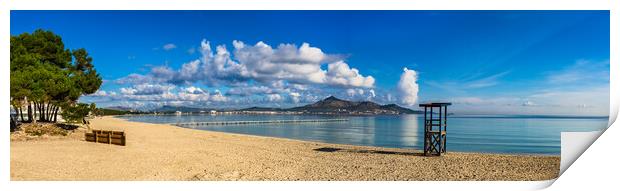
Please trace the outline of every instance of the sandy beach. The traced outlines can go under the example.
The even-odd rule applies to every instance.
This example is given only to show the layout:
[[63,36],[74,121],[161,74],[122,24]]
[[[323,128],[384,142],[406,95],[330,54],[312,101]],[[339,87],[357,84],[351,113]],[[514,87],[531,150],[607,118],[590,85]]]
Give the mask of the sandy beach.
[[546,180],[558,177],[560,156],[535,156],[465,153],[450,152],[440,157],[420,157],[420,151],[411,150],[331,144],[265,137],[224,133],[183,128],[170,125],[132,122],[112,117],[101,117],[91,120],[92,129],[115,130],[124,130],[127,134],[127,146],[119,146],[88,142],[84,141],[83,130],[79,130],[65,137],[57,138],[41,138],[30,140],[11,140],[10,170],[11,180]]

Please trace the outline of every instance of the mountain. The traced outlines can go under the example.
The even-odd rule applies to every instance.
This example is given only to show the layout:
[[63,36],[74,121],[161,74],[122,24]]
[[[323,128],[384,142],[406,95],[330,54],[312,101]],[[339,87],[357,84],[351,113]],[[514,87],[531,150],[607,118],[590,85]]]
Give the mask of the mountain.
[[[369,101],[359,101],[359,102],[344,100],[331,96],[317,102],[303,106],[285,109],[281,108],[261,107],[253,107],[236,110],[224,110],[227,111],[237,111],[260,112],[264,111],[285,112],[321,113],[336,114],[372,115],[379,114],[418,114],[423,113],[422,111],[414,110],[402,107],[395,104],[390,104],[382,105]],[[177,111],[180,111],[184,113],[191,112],[195,113],[203,111],[207,112],[215,109],[187,107],[183,106],[171,106],[167,105],[150,111],[150,112],[173,113]],[[115,107],[109,107],[109,109],[124,111],[131,111],[131,109],[120,106]],[[222,109],[218,109],[218,111],[222,111]]]
[[281,111],[284,109],[278,108],[262,107],[249,107],[251,108],[247,108],[238,110],[239,111]]
[[417,111],[402,107],[395,104],[380,105],[374,102],[368,101],[355,102],[339,99],[333,96],[327,98],[312,104],[309,104],[304,106],[287,109],[288,111],[309,112],[329,112],[338,113],[361,114],[418,114],[423,112]]
[[299,107],[294,107],[287,110],[296,111],[300,111],[321,112],[332,112],[339,109],[344,109],[352,107],[358,104],[356,104],[356,103],[344,100],[339,99],[333,96],[330,96],[330,97],[312,104],[307,105]]
[[119,111],[130,111],[135,110],[129,107],[117,106],[113,106],[111,107],[107,107],[103,109],[107,109]]

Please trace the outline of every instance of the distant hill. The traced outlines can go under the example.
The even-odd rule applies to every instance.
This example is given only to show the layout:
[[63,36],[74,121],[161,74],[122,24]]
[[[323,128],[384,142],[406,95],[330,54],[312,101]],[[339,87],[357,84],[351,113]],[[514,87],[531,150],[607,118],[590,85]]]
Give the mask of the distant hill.
[[327,98],[312,104],[309,104],[304,106],[291,108],[286,110],[293,111],[316,112],[323,112],[346,113],[358,113],[391,114],[418,114],[423,112],[402,107],[395,104],[380,105],[374,102],[368,101],[355,102],[339,99],[333,96]]
[[[246,111],[255,112],[266,111],[285,112],[289,111],[293,112],[316,113],[356,114],[418,114],[423,113],[422,111],[414,110],[394,104],[389,104],[383,105],[370,101],[358,101],[360,102],[344,100],[331,96],[317,102],[303,106],[290,108],[255,107],[246,108],[237,110],[227,110],[230,111]],[[177,111],[185,113],[191,112],[196,113],[203,111],[208,112],[211,110],[223,111],[220,109],[198,108],[179,106],[171,106],[167,105],[156,109],[151,110],[150,112],[167,113],[173,113]],[[108,109],[123,111],[131,111],[131,108],[125,108],[121,106],[109,107]]]
[[114,106],[110,107],[102,108],[105,109],[114,110],[121,111],[132,111],[133,109],[129,107],[117,106]]
[[282,111],[285,109],[279,108],[262,107],[249,107],[251,108],[247,108],[238,110],[239,111]]
[[101,115],[107,116],[108,115],[123,115],[128,114],[131,112],[127,110],[121,110],[106,108],[99,108],[98,111],[99,111],[98,114]]
[[[97,115],[105,115],[103,116],[112,115],[117,115],[136,114],[145,114],[149,112],[139,111],[137,111],[125,108],[119,107],[109,107],[107,108],[97,108],[97,110],[95,111]],[[112,108],[121,108],[119,109],[110,109]]]

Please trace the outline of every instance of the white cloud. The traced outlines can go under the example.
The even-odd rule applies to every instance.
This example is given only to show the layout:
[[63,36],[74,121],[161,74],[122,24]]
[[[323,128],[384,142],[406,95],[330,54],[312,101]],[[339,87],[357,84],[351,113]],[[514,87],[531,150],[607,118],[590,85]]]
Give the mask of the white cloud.
[[598,108],[600,113],[609,112],[609,86],[595,86],[597,87],[583,88],[571,90],[549,90],[537,93],[529,96],[528,99],[534,100],[538,103],[543,106],[570,107],[577,107],[581,105],[589,105],[593,107]]
[[374,89],[371,89],[370,91],[369,89],[370,97],[374,97],[372,98],[376,97],[376,94]]
[[464,87],[467,88],[481,88],[494,86],[498,84],[499,83],[499,79],[509,73],[511,73],[509,71],[506,71],[502,72],[495,74],[479,79],[470,81],[465,83]]
[[478,73],[466,78],[462,80],[437,81],[426,81],[425,83],[433,87],[441,89],[448,92],[459,94],[466,94],[467,90],[471,90],[496,86],[500,83],[500,79],[510,73],[510,71],[504,71],[498,73],[490,74],[485,76],[485,75]]
[[150,84],[141,84],[137,85],[132,86],[134,87],[121,88],[120,90],[122,94],[129,95],[149,95],[162,94],[171,90],[175,88],[175,86],[170,85]]
[[195,78],[199,69],[200,65],[200,61],[199,60],[195,60],[188,63],[182,65],[181,69],[175,74],[179,75],[175,78],[178,80],[185,81],[191,81],[191,79]]
[[127,76],[114,80],[115,83],[120,84],[140,84],[145,83],[152,82],[153,79],[150,77],[144,75],[132,73]]
[[[280,44],[273,47],[262,41],[252,45],[239,41],[233,41],[230,50],[224,45],[213,46],[208,40],[202,40],[199,47],[187,51],[191,54],[195,51],[199,56],[195,59],[183,64],[177,68],[168,67],[168,64],[150,67],[150,71],[145,74],[131,74],[125,77],[117,79],[114,83],[125,86],[118,89],[119,95],[115,95],[113,100],[143,101],[156,101],[168,103],[192,102],[209,104],[215,102],[228,102],[236,104],[256,105],[264,102],[289,104],[308,103],[316,101],[323,98],[327,95],[343,95],[343,90],[354,89],[355,95],[355,100],[372,99],[376,96],[374,89],[375,81],[374,77],[364,75],[356,68],[352,67],[344,61],[342,56],[323,52],[320,48],[304,43],[298,46],[294,44]],[[211,88],[218,87],[224,88],[225,94],[219,91],[208,92],[206,88],[197,88],[198,84]],[[175,44],[168,44],[163,47],[164,51],[178,48]]]
[[152,68],[150,73],[154,80],[162,82],[173,80],[176,74],[176,73],[174,70],[167,66],[158,66]]
[[328,68],[325,79],[326,83],[335,85],[339,85],[347,87],[364,87],[369,88],[374,86],[375,79],[371,76],[365,77],[359,74],[359,71],[355,68],[350,68],[345,62],[341,61],[336,61],[338,62],[328,64]]
[[89,95],[89,96],[100,97],[107,96],[108,94],[106,91],[102,90],[98,90],[94,93]]
[[226,97],[220,92],[221,91],[216,89],[214,92],[215,93],[210,94],[211,98],[210,100],[213,101],[220,102],[224,102],[229,101],[228,97]]
[[[454,98],[449,101],[455,104],[463,104],[472,105],[481,104],[485,103],[485,100],[481,99],[483,98],[475,97],[456,97],[458,98]],[[440,100],[439,102],[441,102]]]
[[[281,44],[274,48],[263,42],[259,42],[254,45],[247,45],[240,41],[233,41],[234,50],[232,55],[224,45],[215,46],[215,53],[209,41],[203,40],[200,47],[201,58],[184,64],[179,70],[174,70],[166,66],[153,67],[148,75],[134,74],[116,81],[118,82],[132,82],[137,80],[144,81],[150,77],[155,81],[162,81],[177,84],[199,82],[211,85],[225,85],[253,81],[260,83],[269,83],[275,81],[285,81],[292,84],[305,85],[325,85],[337,87],[356,87],[369,88],[374,86],[375,80],[372,76],[363,76],[357,68],[352,68],[338,56],[325,54],[322,50],[316,47],[311,47],[308,43],[304,43],[299,47],[293,44]],[[321,66],[327,64],[327,69],[323,70]]]
[[401,102],[406,105],[408,106],[412,106],[417,102],[418,96],[418,95],[417,72],[414,70],[410,70],[404,67],[404,71],[401,76],[397,86],[397,89],[400,95]]
[[521,105],[524,106],[528,107],[532,106],[536,106],[538,105],[533,102],[528,100],[526,101]]
[[282,96],[279,94],[269,94],[265,96],[266,100],[270,102],[278,102],[282,101]]
[[187,93],[194,94],[203,94],[208,93],[200,88],[192,86],[184,88],[183,88],[182,87],[182,91]]
[[552,72],[548,74],[546,78],[549,83],[557,85],[558,84],[586,84],[594,82],[608,82],[610,77],[609,68],[609,60],[598,62],[587,60],[578,60],[576,63],[557,72]]
[[272,94],[285,92],[285,90],[279,88],[275,88],[264,86],[240,86],[238,87],[234,87],[229,89],[226,93],[228,95],[248,96],[255,95]]
[[351,97],[355,96],[357,93],[355,90],[356,89],[347,89],[346,91],[348,96]]
[[171,43],[167,44],[163,45],[163,46],[162,48],[167,51],[177,48],[178,47],[174,44]]
[[300,100],[300,96],[302,95],[296,92],[291,92],[290,94],[289,92],[289,97],[290,97],[292,102],[294,103],[298,103]]

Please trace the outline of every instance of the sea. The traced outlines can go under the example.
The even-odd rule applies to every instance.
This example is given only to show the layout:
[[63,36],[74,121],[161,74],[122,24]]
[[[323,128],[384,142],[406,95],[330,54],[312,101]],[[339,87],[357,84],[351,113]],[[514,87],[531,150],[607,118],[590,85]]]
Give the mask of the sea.
[[[361,116],[300,115],[220,115],[196,114],[194,115],[145,115],[117,116],[131,121],[178,125],[185,128],[189,128],[230,133],[244,134],[329,143],[396,148],[415,149],[421,150],[423,146],[423,115],[395,115]],[[608,117],[564,116],[495,115],[450,115],[447,120],[447,151],[514,154],[560,155],[560,132],[581,132],[603,130],[607,128]],[[325,119],[347,119],[343,121],[289,123],[256,123],[227,125],[199,124],[188,126],[182,124],[204,122],[241,121],[307,120],[322,120]]]

